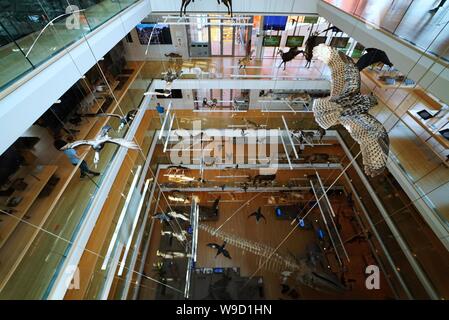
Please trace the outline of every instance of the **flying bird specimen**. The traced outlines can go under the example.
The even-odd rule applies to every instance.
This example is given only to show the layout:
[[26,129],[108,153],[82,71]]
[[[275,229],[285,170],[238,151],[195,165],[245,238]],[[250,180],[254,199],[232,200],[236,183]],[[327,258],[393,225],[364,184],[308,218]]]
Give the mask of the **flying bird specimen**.
[[384,51],[374,48],[366,48],[368,49],[364,49],[368,52],[362,56],[356,63],[356,67],[361,71],[371,65],[376,64],[380,62],[384,64],[389,66],[391,68],[393,65]]
[[171,90],[165,90],[162,92],[151,92],[153,91],[146,92],[145,91],[144,96],[161,96],[168,97],[172,94]]
[[221,254],[227,258],[230,259],[232,259],[229,253],[226,249],[224,249],[226,245],[226,241],[225,240],[221,246],[215,243],[208,243],[207,246],[217,250],[217,253],[215,257],[216,257]]
[[382,124],[374,117],[367,112],[378,102],[373,95],[362,95],[360,91],[361,81],[360,76],[360,72],[351,59],[337,50],[323,44],[321,44],[314,49],[314,55],[329,66],[331,70],[331,96],[324,98],[314,100],[313,110],[316,122],[324,129],[340,124],[348,131],[353,139],[359,143],[362,153],[364,168],[366,174],[373,177],[381,173],[385,168],[388,156],[389,148],[389,141],[388,134]]
[[167,57],[172,58],[182,58],[182,55],[172,52],[168,54],[163,54]]
[[335,26],[332,26],[320,32],[320,34],[324,33],[328,31],[332,31],[332,33],[339,33],[343,32],[342,30]]
[[108,135],[108,133],[112,128],[111,126],[107,125],[102,128],[100,133],[98,134],[94,140],[81,140],[70,143],[61,148],[62,151],[69,149],[75,148],[84,145],[88,145],[92,147],[95,151],[94,161],[93,161],[96,166],[100,159],[100,152],[104,147],[105,143],[111,143],[130,149],[139,149],[138,145],[135,142],[126,140],[121,138],[113,138]]
[[110,113],[103,113],[97,114],[97,117],[114,117],[120,119],[120,123],[119,127],[117,131],[120,132],[125,126],[126,125],[130,125],[130,124],[134,119],[137,113],[137,111],[136,109],[132,109],[134,110],[130,110],[126,115],[122,115]]
[[253,215],[256,219],[256,220],[258,224],[261,219],[264,219],[265,223],[267,222],[265,217],[262,213],[261,211],[261,207],[259,207],[257,211],[249,215],[248,218],[253,217]]

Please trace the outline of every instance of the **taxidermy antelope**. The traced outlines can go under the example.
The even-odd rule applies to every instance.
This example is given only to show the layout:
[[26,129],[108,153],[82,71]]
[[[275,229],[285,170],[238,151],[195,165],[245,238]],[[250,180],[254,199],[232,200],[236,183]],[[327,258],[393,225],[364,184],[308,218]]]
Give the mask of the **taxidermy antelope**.
[[284,72],[286,69],[286,63],[292,60],[299,54],[303,52],[303,51],[297,49],[299,48],[296,47],[294,48],[290,48],[289,51],[284,53],[283,50],[280,49],[278,50],[278,54],[280,54],[283,61],[282,62],[279,66],[278,68],[280,68],[284,63]]

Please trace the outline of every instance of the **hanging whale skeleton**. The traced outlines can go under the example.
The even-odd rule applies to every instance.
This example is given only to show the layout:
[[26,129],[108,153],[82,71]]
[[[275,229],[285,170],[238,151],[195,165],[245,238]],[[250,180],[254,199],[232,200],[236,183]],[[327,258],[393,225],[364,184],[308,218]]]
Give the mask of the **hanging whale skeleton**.
[[261,243],[251,241],[216,229],[211,226],[204,224],[199,224],[198,228],[226,242],[229,246],[233,246],[240,249],[253,254],[259,257],[259,267],[272,272],[284,272],[287,270],[292,272],[292,274],[296,274],[296,280],[305,285],[319,291],[332,292],[342,292],[348,290],[342,284],[337,277],[331,274],[319,271],[313,267],[314,263],[307,258],[301,259],[296,259],[293,255],[283,256],[276,252],[274,248]]

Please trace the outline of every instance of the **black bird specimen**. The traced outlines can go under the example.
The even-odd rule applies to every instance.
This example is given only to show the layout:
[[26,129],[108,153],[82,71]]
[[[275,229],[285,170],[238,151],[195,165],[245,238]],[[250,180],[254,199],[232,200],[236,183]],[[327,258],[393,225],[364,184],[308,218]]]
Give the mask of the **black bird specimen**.
[[256,220],[258,224],[261,219],[264,219],[265,223],[267,223],[265,216],[263,215],[261,211],[261,207],[259,207],[257,211],[249,215],[248,218],[253,217],[253,215],[256,219]]
[[356,66],[359,70],[360,72],[371,65],[381,62],[386,65],[387,65],[391,68],[393,64],[389,59],[385,52],[381,50],[374,48],[366,48],[368,49],[364,49],[368,52],[365,54],[357,61]]
[[224,256],[229,259],[232,259],[229,253],[226,249],[224,249],[226,245],[226,241],[225,240],[221,246],[215,243],[208,243],[207,246],[209,247],[217,250],[217,253],[215,257],[215,259],[218,255],[223,254],[223,256]]
[[290,48],[289,51],[285,52],[282,51],[284,50],[279,49],[277,53],[281,55],[282,60],[281,64],[277,67],[280,68],[284,63],[284,69],[282,70],[286,70],[286,63],[292,60],[298,55],[303,52],[302,50],[298,50],[297,46],[293,48]]
[[324,33],[331,30],[333,34],[334,33],[339,33],[343,32],[342,30],[335,26],[332,26],[328,28],[320,32],[321,33],[319,34]]

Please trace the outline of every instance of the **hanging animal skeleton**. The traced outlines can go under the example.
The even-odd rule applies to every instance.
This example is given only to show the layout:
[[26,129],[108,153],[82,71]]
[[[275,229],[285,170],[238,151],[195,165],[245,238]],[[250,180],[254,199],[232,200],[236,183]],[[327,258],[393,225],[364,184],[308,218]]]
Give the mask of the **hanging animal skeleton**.
[[135,108],[134,110],[130,110],[127,114],[123,116],[118,114],[108,113],[103,113],[97,114],[97,117],[114,117],[120,119],[120,123],[119,127],[117,131],[120,132],[125,126],[126,125],[130,125],[130,124],[134,119],[137,113],[137,111]]
[[280,65],[277,67],[280,68],[283,64],[284,66],[284,72],[286,69],[286,63],[293,60],[296,56],[303,52],[302,50],[298,50],[298,48],[296,47],[294,48],[290,48],[289,51],[288,51],[284,53],[283,51],[284,50],[278,49],[278,54],[281,55],[282,61]]
[[[182,2],[180,12],[180,16],[184,15],[182,14],[186,15],[186,10],[190,3],[195,1],[193,0],[182,0]],[[232,10],[232,0],[221,0],[226,7],[227,7],[228,13],[232,18],[233,13]],[[218,4],[221,4],[220,0],[217,0]]]
[[277,253],[275,249],[262,243],[254,242],[216,229],[211,226],[203,224],[199,224],[199,229],[205,231],[211,235],[223,240],[227,244],[251,253],[260,257],[259,264],[263,269],[274,272],[281,272],[290,271],[296,275],[297,281],[316,290],[324,291],[339,292],[347,290],[335,276],[326,272],[318,271],[318,267],[314,266],[310,258],[297,259],[291,255],[285,256]]
[[138,145],[132,141],[130,141],[120,138],[111,138],[107,133],[113,128],[109,125],[105,125],[101,131],[94,140],[81,140],[70,143],[61,148],[62,151],[69,149],[75,148],[84,145],[88,145],[92,147],[95,151],[94,161],[95,167],[96,167],[100,159],[100,152],[104,147],[105,143],[112,143],[130,149],[139,149]]
[[373,177],[381,173],[385,168],[388,156],[389,148],[389,140],[387,132],[381,123],[367,112],[378,102],[373,95],[362,95],[360,92],[361,80],[359,71],[351,59],[337,50],[323,44],[321,44],[314,49],[314,55],[320,60],[329,65],[331,70],[332,84],[331,93],[330,97],[319,99],[315,99],[313,107],[316,122],[324,129],[338,124],[342,124],[350,134],[353,139],[359,143],[361,147],[364,167],[366,174]]

